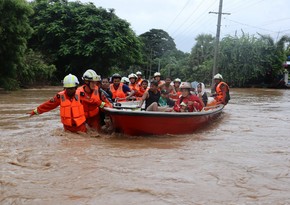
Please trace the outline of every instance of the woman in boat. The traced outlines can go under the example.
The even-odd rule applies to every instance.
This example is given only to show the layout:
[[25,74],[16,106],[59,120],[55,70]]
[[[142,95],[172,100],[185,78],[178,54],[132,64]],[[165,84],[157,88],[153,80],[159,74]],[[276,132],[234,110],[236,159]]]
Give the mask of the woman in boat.
[[203,108],[203,103],[197,96],[190,93],[191,87],[190,83],[186,82],[182,82],[184,83],[181,83],[180,87],[182,94],[181,96],[175,104],[174,109],[174,111],[178,112],[182,112],[183,111],[181,108],[181,103],[186,104],[188,112],[201,111]]
[[204,83],[200,83],[202,82],[198,83],[196,91],[197,92],[197,96],[201,99],[204,104],[203,106],[205,107],[207,105],[208,99],[207,93],[205,91],[205,87]]

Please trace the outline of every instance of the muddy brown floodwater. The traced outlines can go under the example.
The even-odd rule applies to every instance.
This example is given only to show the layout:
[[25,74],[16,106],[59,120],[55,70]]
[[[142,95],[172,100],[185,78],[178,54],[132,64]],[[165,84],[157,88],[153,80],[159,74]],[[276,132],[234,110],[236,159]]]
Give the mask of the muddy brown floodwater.
[[61,88],[47,88],[45,89],[31,89],[8,93],[0,90],[0,167],[0,204],[42,204],[80,205],[84,204],[117,205],[138,204],[147,205],[238,204],[290,204],[290,90],[256,89],[231,89],[231,95],[232,99],[223,112],[221,118],[200,131],[190,135],[174,135],[143,137],[129,137],[118,134],[107,135],[90,132],[84,135],[75,134],[64,132],[58,116],[58,109],[38,116],[28,117],[25,113],[33,109],[39,104],[53,96]]

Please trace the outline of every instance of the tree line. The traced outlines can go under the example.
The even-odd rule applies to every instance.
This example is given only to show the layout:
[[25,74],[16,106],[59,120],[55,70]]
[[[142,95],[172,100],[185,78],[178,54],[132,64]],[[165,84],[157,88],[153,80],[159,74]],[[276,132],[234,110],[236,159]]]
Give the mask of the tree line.
[[[103,76],[109,76],[115,72],[125,76],[140,69],[148,79],[155,71],[160,71],[163,76],[179,77],[184,81],[201,81],[207,83],[211,83],[213,62],[214,44],[215,38],[209,34],[201,34],[194,38],[195,42],[190,53],[185,53],[177,49],[174,40],[166,31],[159,29],[153,29],[138,36],[130,27],[130,23],[120,18],[114,13],[114,9],[105,9],[101,7],[97,7],[92,3],[82,3],[78,1],[58,0],[36,0],[32,1],[20,0],[1,0],[0,5],[0,87],[10,90],[33,85],[43,85],[55,83],[59,83],[66,74],[72,73],[80,77],[85,70],[92,68]],[[220,72],[231,86],[242,87],[254,84],[273,83],[283,72],[282,64],[290,53],[290,36],[283,36],[276,42],[269,36],[260,34],[256,36],[243,33],[241,36],[227,36],[220,41],[219,56],[217,64]]]

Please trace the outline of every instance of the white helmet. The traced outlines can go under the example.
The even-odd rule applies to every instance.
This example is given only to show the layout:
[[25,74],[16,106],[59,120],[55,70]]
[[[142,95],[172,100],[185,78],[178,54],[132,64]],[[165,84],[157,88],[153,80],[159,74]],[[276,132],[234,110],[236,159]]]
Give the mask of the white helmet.
[[83,75],[82,79],[84,80],[93,81],[101,81],[101,77],[98,75],[97,74],[94,70],[90,69],[88,69]]
[[138,78],[136,74],[132,73],[128,76],[128,79],[132,78],[136,78],[137,79]]
[[181,83],[181,79],[177,78],[172,82],[177,82]]
[[192,88],[191,84],[188,82],[182,82],[179,87],[181,90],[182,88],[191,89]]
[[126,77],[122,77],[121,82],[124,83],[129,83],[129,79]]
[[142,72],[138,71],[137,70],[136,75],[141,75],[142,77]]
[[78,78],[74,75],[70,74],[66,76],[65,77],[63,80],[63,87],[66,88],[70,88],[77,87],[79,83]]
[[161,76],[160,72],[155,72],[154,75],[154,77],[160,76],[159,77]]
[[215,79],[223,80],[223,79],[222,75],[218,73],[219,74],[217,74],[212,78]]

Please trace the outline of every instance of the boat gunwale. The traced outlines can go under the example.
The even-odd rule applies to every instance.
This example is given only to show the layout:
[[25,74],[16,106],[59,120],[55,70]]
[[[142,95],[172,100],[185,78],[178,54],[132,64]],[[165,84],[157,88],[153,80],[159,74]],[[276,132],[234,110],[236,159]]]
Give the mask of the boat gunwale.
[[104,108],[106,112],[107,112],[111,115],[119,115],[134,116],[153,117],[186,117],[203,116],[215,114],[222,111],[224,107],[223,105],[219,105],[216,109],[206,111],[196,112],[168,112],[148,111],[143,111],[129,110],[125,110],[113,108]]

